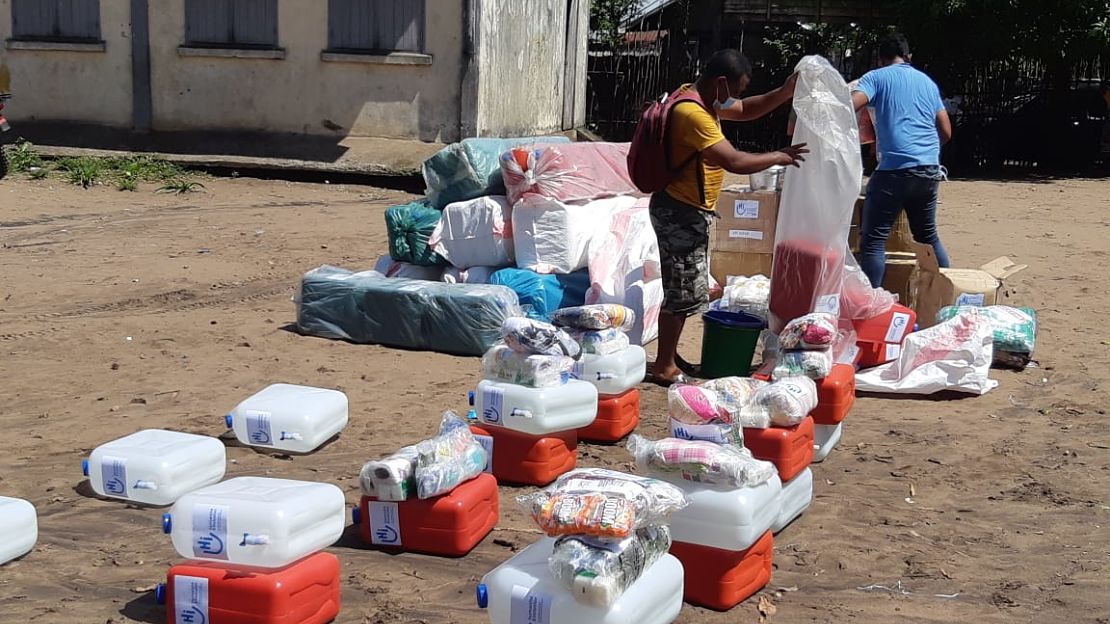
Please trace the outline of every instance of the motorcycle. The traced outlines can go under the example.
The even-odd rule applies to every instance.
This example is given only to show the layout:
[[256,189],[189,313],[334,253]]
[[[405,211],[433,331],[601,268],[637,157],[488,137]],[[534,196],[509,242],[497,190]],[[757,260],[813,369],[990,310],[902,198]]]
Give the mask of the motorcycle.
[[10,75],[6,67],[0,63],[0,180],[8,173],[8,161],[7,154],[4,148],[5,143],[11,129],[10,125],[4,116],[3,111],[7,101],[11,99],[10,88]]

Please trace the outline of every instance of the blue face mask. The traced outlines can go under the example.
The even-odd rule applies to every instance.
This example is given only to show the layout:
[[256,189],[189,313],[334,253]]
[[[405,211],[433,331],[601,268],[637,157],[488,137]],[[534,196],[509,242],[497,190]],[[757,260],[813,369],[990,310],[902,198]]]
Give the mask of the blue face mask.
[[726,87],[727,97],[722,103],[719,99],[714,102],[714,108],[718,111],[723,108],[730,108],[740,101],[732,96],[730,89],[726,81]]

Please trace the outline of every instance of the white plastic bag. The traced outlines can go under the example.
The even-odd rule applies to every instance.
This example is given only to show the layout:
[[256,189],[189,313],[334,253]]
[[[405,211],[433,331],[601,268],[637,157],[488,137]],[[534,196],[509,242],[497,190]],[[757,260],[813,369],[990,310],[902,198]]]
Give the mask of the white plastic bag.
[[[546,198],[567,202],[580,202],[619,195],[642,195],[629,177],[627,162],[630,143],[618,143],[582,142],[517,148],[504,152],[499,160],[509,199],[514,203],[527,194],[535,194]],[[526,158],[525,167],[521,167],[521,156]]]
[[527,195],[513,206],[512,225],[517,267],[545,274],[555,273],[567,274],[586,267],[588,263],[590,244],[595,235],[603,235],[614,212],[632,207],[637,202],[637,198],[624,196],[598,200],[583,204],[566,203],[544,198],[538,195]]
[[816,383],[807,377],[791,377],[776,381],[759,389],[754,396],[754,402],[769,412],[771,426],[790,427],[800,424],[818,404]]
[[868,320],[884,314],[896,303],[899,297],[881,288],[875,288],[859,266],[852,254],[848,253],[845,257],[845,274],[843,287],[840,299],[840,318],[847,320]]
[[982,315],[960,314],[948,321],[930,328],[909,334],[904,341],[899,359],[856,375],[857,390],[884,393],[919,394],[926,395],[947,390],[982,395],[998,386],[998,382],[988,378],[993,356],[993,333],[991,321]]
[[513,264],[514,254],[511,221],[512,208],[505,196],[484,196],[476,199],[453,203],[445,207],[440,220],[429,238],[429,245],[453,266],[462,269],[481,266],[507,266]]
[[770,290],[770,279],[762,275],[757,275],[752,277],[738,276],[729,276],[720,301],[719,308],[731,312],[742,312],[756,316],[765,320],[768,318],[768,302]]
[[810,151],[800,168],[789,168],[786,174],[776,229],[776,244],[769,304],[771,330],[777,332],[790,320],[814,311],[838,314],[844,272],[844,257],[854,204],[859,194],[862,178],[862,164],[856,115],[847,85],[837,70],[825,58],[807,55],[797,66],[799,77],[793,101],[796,118],[794,143],[806,143]]

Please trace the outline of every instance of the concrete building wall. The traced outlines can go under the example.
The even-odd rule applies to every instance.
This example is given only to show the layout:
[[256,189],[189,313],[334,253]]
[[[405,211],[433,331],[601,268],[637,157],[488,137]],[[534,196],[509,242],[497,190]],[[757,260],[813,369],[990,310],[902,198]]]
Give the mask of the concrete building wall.
[[11,73],[11,87],[14,99],[7,110],[14,124],[22,120],[83,122],[130,128],[132,122],[130,15],[128,0],[103,0],[101,10],[101,36],[104,41],[102,49],[87,45],[43,45],[37,47],[58,49],[17,49],[6,43],[12,35],[11,0],[0,0],[0,61],[8,66]]

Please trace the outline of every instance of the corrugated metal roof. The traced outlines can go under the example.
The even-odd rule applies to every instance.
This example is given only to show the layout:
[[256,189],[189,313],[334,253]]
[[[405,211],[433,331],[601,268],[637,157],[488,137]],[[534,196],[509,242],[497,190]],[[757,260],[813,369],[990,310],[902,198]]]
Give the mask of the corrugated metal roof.
[[680,0],[642,0],[639,7],[625,23],[627,25],[633,24],[644,18],[652,15],[662,10],[679,1]]

